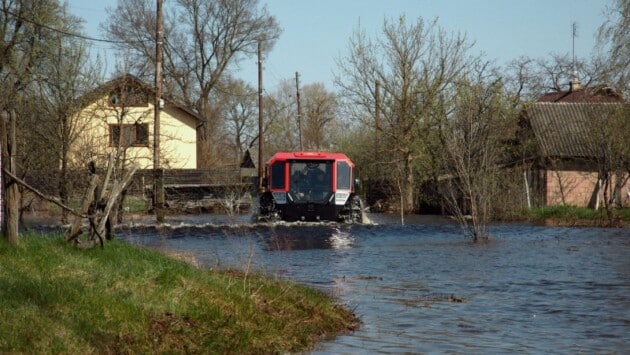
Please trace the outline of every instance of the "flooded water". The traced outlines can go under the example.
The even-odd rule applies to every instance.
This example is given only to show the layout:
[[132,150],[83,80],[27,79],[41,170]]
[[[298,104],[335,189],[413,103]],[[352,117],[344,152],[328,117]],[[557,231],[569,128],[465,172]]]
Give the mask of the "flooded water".
[[[360,317],[363,326],[356,331],[320,344],[312,353],[404,353],[433,352],[468,353],[541,352],[564,353],[624,353],[630,350],[630,229],[569,228],[506,224],[493,226],[490,243],[474,244],[462,236],[458,227],[446,219],[421,217],[407,220],[403,227],[393,216],[371,215],[377,225],[368,226],[306,225],[244,226],[234,220],[203,216],[172,218],[167,226],[159,228],[139,225],[121,229],[118,234],[133,243],[191,255],[208,268],[254,268],[272,276],[294,280],[331,293]],[[222,226],[205,225],[209,218],[216,218],[211,222]]]

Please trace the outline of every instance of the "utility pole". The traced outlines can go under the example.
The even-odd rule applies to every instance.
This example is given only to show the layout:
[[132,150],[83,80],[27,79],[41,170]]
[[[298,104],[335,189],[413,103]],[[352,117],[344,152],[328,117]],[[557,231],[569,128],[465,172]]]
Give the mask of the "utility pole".
[[157,0],[156,33],[156,54],[155,77],[155,90],[154,113],[154,147],[153,158],[154,180],[154,206],[157,222],[160,223],[164,222],[164,197],[163,172],[160,166],[160,112],[162,104],[162,69],[163,23],[162,0]]
[[379,141],[378,139],[380,127],[380,83],[377,79],[377,81],[375,81],[375,152],[375,156],[378,156],[379,150]]
[[300,151],[303,151],[302,134],[302,129],[301,122],[302,116],[300,99],[299,80],[299,74],[296,70],[295,76],[296,88],[297,110],[297,119],[298,127],[299,141]]
[[260,39],[258,42],[258,108],[259,110],[258,125],[258,188],[259,192],[263,192],[264,187],[263,182],[264,173],[263,164],[264,137],[263,132],[263,86],[262,63],[262,44]]

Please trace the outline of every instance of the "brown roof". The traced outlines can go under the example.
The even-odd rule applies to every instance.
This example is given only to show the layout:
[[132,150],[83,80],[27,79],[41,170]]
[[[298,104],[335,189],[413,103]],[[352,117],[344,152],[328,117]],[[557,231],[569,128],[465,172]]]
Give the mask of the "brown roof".
[[527,109],[527,117],[533,132],[539,155],[550,157],[576,157],[589,158],[597,156],[597,148],[594,140],[593,130],[603,124],[610,115],[611,111],[620,108],[621,104],[599,103],[557,103],[544,102],[535,103]]
[[538,102],[571,103],[618,103],[623,101],[622,97],[611,88],[606,86],[597,86],[592,88],[586,87],[576,90],[548,93],[542,96],[538,100]]

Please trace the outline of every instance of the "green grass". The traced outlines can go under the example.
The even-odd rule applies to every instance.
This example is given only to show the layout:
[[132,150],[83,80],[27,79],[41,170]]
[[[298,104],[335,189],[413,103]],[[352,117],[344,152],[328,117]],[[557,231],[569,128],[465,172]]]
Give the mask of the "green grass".
[[616,214],[624,221],[626,222],[630,222],[630,208],[623,208],[625,209],[620,209],[616,210]]
[[531,210],[531,216],[536,219],[559,218],[582,219],[597,219],[602,216],[599,210],[583,208],[573,206],[565,205],[560,205],[556,206],[548,206],[537,208]]
[[334,335],[355,327],[358,322],[352,313],[340,307],[324,293],[296,284],[234,271],[213,271],[203,270],[153,251],[132,246],[120,241],[107,242],[105,249],[79,250],[66,243],[61,236],[30,236],[21,237],[20,246],[10,246],[2,238],[0,245],[0,353],[182,353],[262,353],[293,352],[309,349],[317,339]]
[[[597,210],[588,208],[565,205],[559,205],[557,206],[550,206],[534,208],[526,212],[530,219],[536,220],[540,221],[550,219],[569,221],[578,221],[576,220],[591,221],[604,220],[607,218],[605,210],[601,209]],[[630,209],[624,208],[626,209],[613,209],[614,218],[626,222],[630,222]]]
[[123,209],[126,213],[130,213],[145,212],[149,209],[149,204],[146,200],[141,197],[135,196],[127,196],[123,203]]

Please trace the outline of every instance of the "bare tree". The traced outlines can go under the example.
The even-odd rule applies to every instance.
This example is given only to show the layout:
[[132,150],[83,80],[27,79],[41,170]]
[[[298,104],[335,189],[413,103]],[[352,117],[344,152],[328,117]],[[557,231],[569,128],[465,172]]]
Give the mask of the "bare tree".
[[[47,158],[56,164],[50,172],[59,170],[58,193],[62,203],[67,204],[73,192],[70,171],[79,167],[73,166],[70,157],[70,148],[86,128],[86,123],[77,119],[77,113],[81,107],[77,99],[86,92],[101,79],[98,63],[90,61],[87,49],[83,40],[56,31],[49,41],[52,49],[49,55],[40,66],[41,76],[36,79],[33,90],[37,103],[38,116],[26,116],[22,121],[23,135],[28,137],[28,143],[24,145],[24,149],[28,149],[35,141],[40,147],[40,152],[49,152],[55,156]],[[63,23],[58,30],[68,33],[77,33],[80,29],[78,20],[64,13]],[[67,223],[67,212],[63,209],[62,222]],[[48,154],[36,154],[32,156],[47,156]]]
[[[165,24],[164,65],[165,89],[199,114],[205,119],[198,131],[198,167],[208,166],[212,157],[207,156],[211,151],[211,139],[219,120],[218,111],[213,107],[212,92],[219,84],[225,72],[238,65],[240,60],[256,53],[258,42],[264,41],[264,51],[269,51],[279,36],[280,30],[274,18],[268,14],[266,8],[259,6],[258,0],[178,0],[170,3],[170,7],[165,7]],[[109,10],[109,21],[103,28],[112,37],[126,43],[120,47],[124,50],[132,49],[130,53],[135,72],[140,76],[153,72],[149,69],[154,66],[155,20],[154,2],[147,0],[121,0],[116,8]]]
[[592,159],[597,169],[598,175],[598,193],[603,194],[603,204],[609,226],[615,223],[613,211],[614,207],[621,207],[622,195],[622,187],[626,186],[630,177],[630,147],[627,134],[630,130],[630,105],[624,104],[600,104],[587,107],[587,113],[586,128],[589,134],[586,143],[594,152]]
[[257,93],[254,88],[247,84],[242,80],[230,80],[227,84],[222,86],[221,93],[222,100],[220,100],[223,113],[225,117],[226,144],[233,153],[229,156],[229,163],[234,164],[238,164],[242,158],[245,151],[249,148],[248,143],[254,140],[257,134],[257,115],[258,111],[257,102]]
[[445,200],[450,210],[468,235],[475,241],[488,238],[487,224],[493,218],[492,203],[497,192],[500,173],[500,165],[504,150],[502,146],[505,138],[509,137],[509,128],[515,116],[509,102],[504,94],[500,79],[486,73],[484,63],[476,76],[458,82],[453,111],[444,120],[441,129],[441,134],[444,146],[444,174],[442,180],[442,189]]
[[569,54],[560,55],[556,54],[546,58],[539,58],[521,57],[509,62],[504,70],[504,76],[505,90],[512,96],[514,107],[529,101],[534,101],[544,94],[551,92],[560,92],[568,90],[575,72],[582,86],[588,86],[597,83],[599,73],[602,69],[599,61],[576,58],[575,63]]
[[[55,46],[56,40],[59,36],[59,31],[55,30],[55,26],[62,27],[73,22],[57,0],[44,0],[38,1],[26,0],[6,1],[2,0],[0,5],[0,90],[3,94],[0,100],[0,112],[10,112],[12,117],[17,118],[16,127],[20,126],[22,117],[34,116],[33,106],[26,103],[33,103],[33,89],[37,80],[42,80],[43,76],[42,68],[46,68],[46,62],[58,50]],[[7,187],[8,194],[7,199],[12,200],[7,205],[5,223],[3,227],[5,231],[5,236],[11,243],[18,244],[17,228],[8,228],[7,224],[17,226],[18,213],[17,208],[17,185],[13,178],[7,178],[8,182],[3,183],[3,188]],[[10,154],[16,159],[11,162],[14,170],[19,155],[16,155],[17,143],[12,145]],[[42,153],[50,156],[45,149]],[[4,159],[3,164],[8,163]],[[15,131],[16,136],[20,135]]]
[[598,33],[598,42],[597,47],[600,51],[601,57],[597,59],[600,61],[602,69],[600,73],[600,82],[607,83],[615,87],[627,97],[630,95],[630,2],[627,0],[614,0],[612,4],[606,10],[607,19],[600,27]]
[[[335,81],[343,93],[347,114],[373,130],[381,137],[383,153],[378,159],[395,166],[379,169],[390,171],[399,171],[401,175],[396,180],[401,182],[401,198],[403,210],[412,211],[416,204],[415,194],[417,173],[415,167],[420,161],[428,158],[425,139],[433,123],[432,117],[439,108],[437,104],[440,99],[451,94],[453,81],[465,71],[470,60],[468,52],[472,45],[463,34],[447,34],[435,21],[426,23],[422,18],[409,24],[404,16],[395,21],[384,20],[382,36],[373,41],[358,29],[350,39],[347,55],[338,60],[339,71]],[[375,120],[376,95],[375,84],[378,80],[381,86],[380,122]]]
[[277,89],[268,96],[265,101],[265,116],[267,120],[265,131],[266,150],[270,156],[277,151],[295,150],[299,149],[299,131],[297,119],[297,108],[295,96],[295,89],[293,81],[289,79],[285,79],[280,82]]
[[320,83],[315,83],[303,85],[301,92],[302,118],[298,118],[294,81],[290,79],[285,79],[280,82],[276,91],[271,93],[265,100],[265,116],[267,121],[265,130],[266,134],[267,150],[271,153],[278,151],[295,150],[300,150],[300,137],[301,135],[303,150],[327,150],[334,149],[335,138],[339,133],[338,111],[339,105],[336,94],[330,92]]
[[304,85],[302,90],[303,106],[303,120],[302,124],[303,130],[303,144],[306,149],[317,150],[327,150],[331,148],[333,144],[332,138],[337,127],[335,123],[338,111],[338,101],[335,94],[326,90],[323,84],[319,83]]

